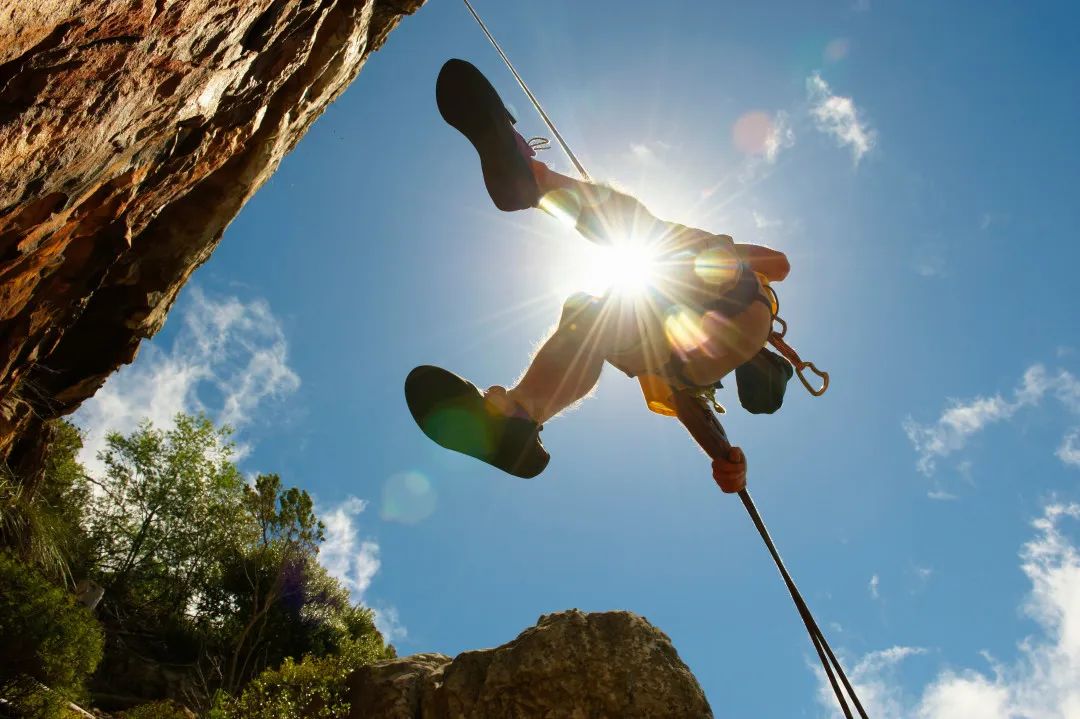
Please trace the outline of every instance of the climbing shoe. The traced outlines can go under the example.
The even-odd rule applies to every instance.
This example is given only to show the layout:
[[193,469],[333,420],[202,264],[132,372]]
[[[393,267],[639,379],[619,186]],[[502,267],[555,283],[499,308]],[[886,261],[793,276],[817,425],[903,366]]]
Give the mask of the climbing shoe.
[[439,74],[436,87],[436,95],[439,111],[445,121],[463,134],[473,144],[479,155],[486,187],[491,198],[499,209],[505,211],[519,210],[536,206],[539,200],[539,190],[531,168],[530,157],[535,154],[530,146],[514,128],[514,118],[505,107],[494,88],[476,67],[464,60],[452,59],[444,64]]
[[406,402],[416,423],[428,437],[443,447],[478,459],[517,477],[530,478],[542,473],[550,458],[538,437],[542,427],[527,417],[507,416],[486,399],[476,386],[449,371],[433,366],[420,366],[410,372],[405,383]]

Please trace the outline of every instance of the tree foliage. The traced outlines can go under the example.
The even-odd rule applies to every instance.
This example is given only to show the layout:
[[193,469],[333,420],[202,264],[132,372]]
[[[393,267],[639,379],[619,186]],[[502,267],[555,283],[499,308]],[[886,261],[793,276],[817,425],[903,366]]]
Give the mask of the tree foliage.
[[56,421],[49,427],[51,437],[42,480],[30,487],[4,467],[0,471],[0,546],[14,553],[22,560],[36,565],[44,572],[58,581],[71,583],[72,563],[77,563],[85,550],[85,535],[82,529],[84,513],[90,494],[90,487],[75,456],[82,447],[82,439],[77,429],[67,421]]
[[[0,642],[0,695],[23,706],[32,702],[48,702],[49,697],[75,699],[81,695],[85,678],[95,669],[102,656],[102,630],[89,611],[77,604],[69,591],[52,583],[34,567],[20,561],[8,552],[0,552]],[[46,686],[52,691],[43,693],[42,685]]]
[[97,486],[87,526],[94,551],[93,566],[97,581],[105,587],[107,607],[120,619],[142,623],[182,618],[220,579],[219,558],[237,542],[249,541],[253,528],[244,518],[242,475],[231,460],[233,450],[228,429],[216,429],[206,417],[177,416],[174,428],[162,431],[145,422],[129,436],[112,433],[100,458],[106,467],[104,476],[93,480]]
[[[354,667],[393,654],[374,626],[370,611],[352,602],[347,590],[317,562],[324,530],[308,492],[285,485],[277,474],[262,474],[247,482],[235,463],[229,428],[216,426],[204,416],[178,415],[169,430],[145,422],[129,435],[110,434],[99,457],[105,469],[100,476],[88,476],[75,457],[83,445],[75,427],[59,423],[44,479],[31,489],[0,473],[0,545],[13,548],[0,565],[0,574],[25,567],[15,556],[38,567],[45,574],[22,575],[23,585],[41,593],[37,604],[10,596],[39,614],[22,625],[17,612],[0,619],[0,658],[9,674],[54,684],[73,696],[102,653],[101,630],[88,611],[75,606],[69,589],[74,579],[91,578],[106,590],[97,612],[105,630],[104,661],[90,684],[93,691],[155,699],[179,700],[191,708],[208,710],[215,695],[221,716],[296,716],[285,711],[285,706],[338,707],[345,675]],[[131,661],[169,666],[188,673],[184,696],[155,696],[153,687],[123,675]],[[157,701],[127,712],[132,716],[174,717],[179,706]],[[269,714],[235,713],[252,711],[258,695],[283,711]],[[1,577],[0,612],[8,608],[7,579]],[[47,637],[49,622],[56,622],[56,636]]]
[[[267,670],[250,682],[239,696],[219,695],[211,715],[212,719],[279,719],[283,717],[301,717],[313,719],[335,719],[347,717],[349,708],[346,680],[356,668],[373,662],[392,657],[393,651],[383,645],[374,632],[369,631],[360,638],[346,641],[335,653],[320,657],[308,655],[298,662],[289,657],[276,669]],[[370,623],[370,612],[364,610],[366,618]]]

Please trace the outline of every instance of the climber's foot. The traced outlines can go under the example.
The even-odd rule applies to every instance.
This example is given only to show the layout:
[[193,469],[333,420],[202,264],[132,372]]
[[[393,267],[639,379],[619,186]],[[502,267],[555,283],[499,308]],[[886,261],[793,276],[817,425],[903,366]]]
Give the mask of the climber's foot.
[[438,76],[436,93],[439,110],[445,121],[467,137],[479,154],[486,187],[496,206],[503,211],[518,210],[536,206],[539,200],[539,192],[529,157],[535,154],[524,139],[514,130],[514,120],[489,82],[475,66],[463,60],[451,59],[444,64]]
[[405,382],[406,400],[413,418],[428,437],[443,447],[474,457],[515,476],[530,478],[541,473],[549,461],[549,455],[538,438],[542,427],[531,419],[498,388],[489,389],[490,400],[472,384],[448,371],[434,366],[420,366],[411,371]]

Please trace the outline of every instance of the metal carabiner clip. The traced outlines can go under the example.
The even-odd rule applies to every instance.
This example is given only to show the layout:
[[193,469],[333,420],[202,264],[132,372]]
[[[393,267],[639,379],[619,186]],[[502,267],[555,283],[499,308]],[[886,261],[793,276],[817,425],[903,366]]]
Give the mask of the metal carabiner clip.
[[[829,374],[819,370],[812,362],[802,361],[796,365],[796,371],[801,382],[810,394],[816,397],[822,396],[829,387]],[[818,390],[814,388],[804,374],[805,368],[808,368],[821,379],[821,386]]]

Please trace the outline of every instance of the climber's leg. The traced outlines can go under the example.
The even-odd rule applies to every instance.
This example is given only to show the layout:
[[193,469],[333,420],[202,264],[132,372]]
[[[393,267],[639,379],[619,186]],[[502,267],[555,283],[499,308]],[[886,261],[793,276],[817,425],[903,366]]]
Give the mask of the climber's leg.
[[596,384],[609,349],[609,335],[606,331],[602,308],[589,317],[583,316],[591,310],[576,310],[578,317],[566,317],[576,311],[564,312],[563,320],[548,339],[542,345],[523,376],[507,393],[511,401],[524,408],[531,418],[542,424],[590,393]]
[[597,382],[606,357],[611,354],[623,335],[617,302],[609,298],[597,298],[582,293],[570,298],[565,305],[559,324],[552,335],[545,341],[516,385],[508,390],[496,386],[489,389],[486,396],[505,413],[520,409],[537,422],[542,424],[588,395]]
[[505,212],[537,206],[539,195],[527,155],[531,150],[514,128],[514,120],[491,85],[478,69],[466,61],[453,59],[444,64],[437,79],[436,98],[440,112],[445,121],[463,134],[473,144],[479,155],[486,187],[490,196],[497,207]]
[[537,160],[532,160],[531,165],[539,190],[538,206],[550,214],[574,227],[587,239],[602,244],[617,243],[631,237],[648,238],[657,237],[667,230],[666,223],[656,218],[635,198],[604,185],[578,180],[558,173]]
[[479,155],[486,187],[495,205],[506,212],[538,206],[575,226],[587,239],[604,244],[619,243],[631,237],[654,244],[663,252],[678,251],[691,240],[707,233],[657,219],[638,200],[604,185],[576,180],[551,170],[544,164],[533,159],[536,153],[514,127],[514,120],[491,85],[478,69],[463,60],[452,59],[445,63],[438,77],[436,91],[438,107],[444,119],[463,134],[473,144]]

